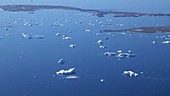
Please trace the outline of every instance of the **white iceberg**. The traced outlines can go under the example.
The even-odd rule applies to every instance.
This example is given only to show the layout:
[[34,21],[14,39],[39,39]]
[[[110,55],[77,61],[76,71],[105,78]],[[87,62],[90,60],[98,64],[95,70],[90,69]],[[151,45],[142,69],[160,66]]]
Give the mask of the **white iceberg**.
[[137,77],[139,74],[132,71],[124,71],[122,75],[127,76],[133,77]]
[[170,44],[170,41],[163,41],[162,44]]
[[73,44],[68,45],[72,48],[75,48],[77,46]]
[[32,34],[29,34],[21,33],[22,37],[28,39],[32,39],[33,38]]
[[97,44],[102,45],[103,45],[103,41],[102,40],[98,40],[97,43]]
[[117,54],[114,52],[105,52],[104,55],[106,56],[110,56],[108,57],[112,56],[115,56]]
[[56,73],[56,74],[61,76],[64,75],[69,75],[67,76],[72,75],[76,74],[75,73],[75,68],[74,67],[72,68],[67,69],[69,70],[64,70],[64,69],[57,72]]
[[106,48],[107,47],[102,45],[100,46],[98,47],[102,49]]
[[66,36],[64,34],[62,39],[67,40],[71,40],[73,38]]

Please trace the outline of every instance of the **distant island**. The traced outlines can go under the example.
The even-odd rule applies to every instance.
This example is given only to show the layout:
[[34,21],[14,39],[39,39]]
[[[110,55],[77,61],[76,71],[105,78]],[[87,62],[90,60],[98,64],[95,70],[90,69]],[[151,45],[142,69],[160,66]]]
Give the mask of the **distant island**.
[[56,9],[69,10],[73,10],[81,12],[87,12],[99,17],[104,17],[104,15],[110,14],[114,16],[112,17],[140,17],[147,16],[151,17],[156,16],[170,16],[170,14],[158,13],[145,13],[131,12],[127,12],[111,11],[106,11],[91,9],[84,9],[75,7],[65,6],[61,6],[45,5],[1,5],[0,7],[3,11],[18,12],[22,11],[24,12],[35,11],[45,9]]
[[170,32],[170,26],[164,26],[160,27],[147,27],[133,28],[118,30],[114,30],[110,29],[104,30],[99,30],[102,32],[132,32],[145,33],[149,33],[162,32]]
[[[65,10],[70,10],[82,12],[87,12],[95,16],[102,17],[103,17],[108,14],[113,15],[113,17],[146,17],[144,16],[148,17],[165,16],[170,16],[170,14],[166,13],[168,14],[160,13],[147,13],[131,12],[127,12],[111,11],[106,11],[91,9],[84,9],[75,7],[65,6],[61,6],[45,5],[1,5],[0,7],[1,11],[18,12],[33,12],[38,10],[49,9],[55,9],[53,10],[57,9],[60,10],[58,9]],[[128,29],[114,30],[110,29],[100,30],[100,32],[139,32],[146,33],[163,32],[170,32],[170,26],[162,26],[160,27],[148,27],[132,28]]]

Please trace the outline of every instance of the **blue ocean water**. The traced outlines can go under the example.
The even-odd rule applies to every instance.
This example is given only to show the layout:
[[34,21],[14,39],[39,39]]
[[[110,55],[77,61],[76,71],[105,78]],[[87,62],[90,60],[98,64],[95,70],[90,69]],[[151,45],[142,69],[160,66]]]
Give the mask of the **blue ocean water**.
[[[170,33],[153,33],[149,34],[145,33],[126,33],[122,32],[116,33],[100,33],[100,29],[122,29],[147,26],[170,26],[170,17],[144,17],[132,18],[134,17],[114,18],[111,14],[101,18],[88,13],[66,10],[39,10],[32,14],[28,12],[10,12],[0,11],[0,54],[0,96],[76,96],[154,96],[170,96],[170,52],[170,44],[163,44],[161,43],[170,39]],[[105,1],[103,0],[99,1],[95,0],[50,0],[46,1],[42,0],[1,0],[0,5],[14,4],[49,5],[56,5],[71,6],[90,9],[137,12],[154,13],[170,13],[169,6],[170,1],[168,0],[161,1],[161,0],[152,1],[144,0],[125,0],[127,1],[119,0],[109,0]],[[124,58],[120,60],[114,56],[108,57],[103,54],[106,52],[116,52],[121,49],[124,52],[132,51],[136,56],[132,58]],[[79,78],[71,79],[67,79],[57,75],[56,72],[62,69],[67,69],[75,67],[76,75]],[[37,35],[41,35],[45,37],[41,39],[34,38],[30,39],[22,38],[21,33]],[[139,74],[139,76],[135,77],[126,76],[122,75],[125,70],[130,70]],[[99,48],[98,40],[102,40],[106,48]],[[66,35],[72,38],[71,40],[63,40],[63,35]],[[65,60],[65,64],[58,64],[58,60],[62,58]],[[13,25],[7,31],[4,27],[9,25]],[[69,44],[75,44],[76,48],[70,48]],[[27,22],[31,24],[31,26],[24,26]],[[51,25],[55,23],[60,24],[56,26]],[[103,22],[103,27],[98,23]],[[152,44],[154,40],[157,44]],[[59,32],[60,36],[55,35]],[[90,32],[84,31],[85,30],[90,30]]]

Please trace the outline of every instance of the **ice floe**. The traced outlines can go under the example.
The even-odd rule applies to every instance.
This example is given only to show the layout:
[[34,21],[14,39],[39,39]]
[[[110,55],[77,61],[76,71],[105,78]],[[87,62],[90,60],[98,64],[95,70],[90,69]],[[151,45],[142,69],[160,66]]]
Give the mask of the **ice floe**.
[[97,44],[102,45],[103,45],[103,41],[102,40],[98,40],[97,43]]
[[32,38],[40,39],[44,39],[44,36],[42,35],[34,35],[31,33],[27,34],[25,33],[21,33],[22,37],[28,39],[34,39]]
[[75,48],[77,46],[73,44],[68,45],[72,48]]
[[73,75],[68,75],[70,76],[66,76],[65,79],[78,79],[80,77]]
[[33,39],[32,34],[29,34],[21,33],[22,37],[28,39],[32,39],[32,37]]
[[83,29],[83,31],[88,32],[92,31],[89,29]]
[[116,56],[120,59],[123,58],[129,58],[137,56],[135,54],[125,53],[120,53]]
[[5,36],[10,36],[10,34],[5,34]]
[[137,77],[139,74],[135,72],[131,71],[124,71],[122,75],[127,76],[133,77]]
[[58,64],[65,64],[65,62],[63,58],[62,58],[58,60]]
[[152,41],[152,44],[156,44],[156,41]]
[[65,40],[71,40],[72,38],[65,35],[64,34],[62,39]]
[[74,66],[73,68],[70,68],[65,70],[63,69],[57,72],[55,73],[60,76],[64,75],[68,76],[73,75],[76,73],[75,70]]
[[99,48],[103,49],[107,47],[103,45],[101,45],[100,44]]
[[170,41],[163,41],[162,44],[170,44]]
[[56,33],[56,36],[60,36],[60,33]]
[[117,54],[114,52],[105,52],[104,55],[107,56],[115,56]]
[[100,82],[104,83],[104,79],[100,79]]
[[107,52],[109,51],[105,52],[104,51],[104,56],[108,56],[109,57],[113,56],[118,58],[118,60],[120,60],[124,58],[129,58],[136,57],[136,54],[132,53],[131,49],[130,51],[129,49],[128,52],[124,52],[121,50],[116,51],[118,52]]

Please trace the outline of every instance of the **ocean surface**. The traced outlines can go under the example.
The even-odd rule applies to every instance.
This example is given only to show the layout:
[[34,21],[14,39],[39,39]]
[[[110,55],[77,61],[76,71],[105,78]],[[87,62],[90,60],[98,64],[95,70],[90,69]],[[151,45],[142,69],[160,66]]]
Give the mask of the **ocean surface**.
[[[101,33],[100,30],[105,29],[123,29],[144,27],[151,26],[170,26],[170,17],[166,16],[159,17],[114,17],[108,14],[103,17],[97,17],[87,12],[83,12],[67,10],[54,9],[50,10],[47,9],[43,10],[38,10],[34,12],[16,12],[0,11],[0,96],[170,96],[170,43],[164,43],[170,41],[170,32],[160,33],[162,32],[150,33],[120,32],[110,32]],[[1,0],[0,5],[54,5],[69,6],[87,9],[92,9],[112,11],[134,12],[149,13],[170,13],[170,0]],[[62,76],[55,73],[61,70],[68,70],[71,68],[75,68],[75,73],[71,75]],[[130,57],[126,56],[120,57],[121,53],[126,53],[129,55],[135,55]],[[115,54],[110,56],[106,52],[114,52]],[[63,60],[62,64],[58,61]],[[127,73],[125,72],[130,72],[134,74]]]

